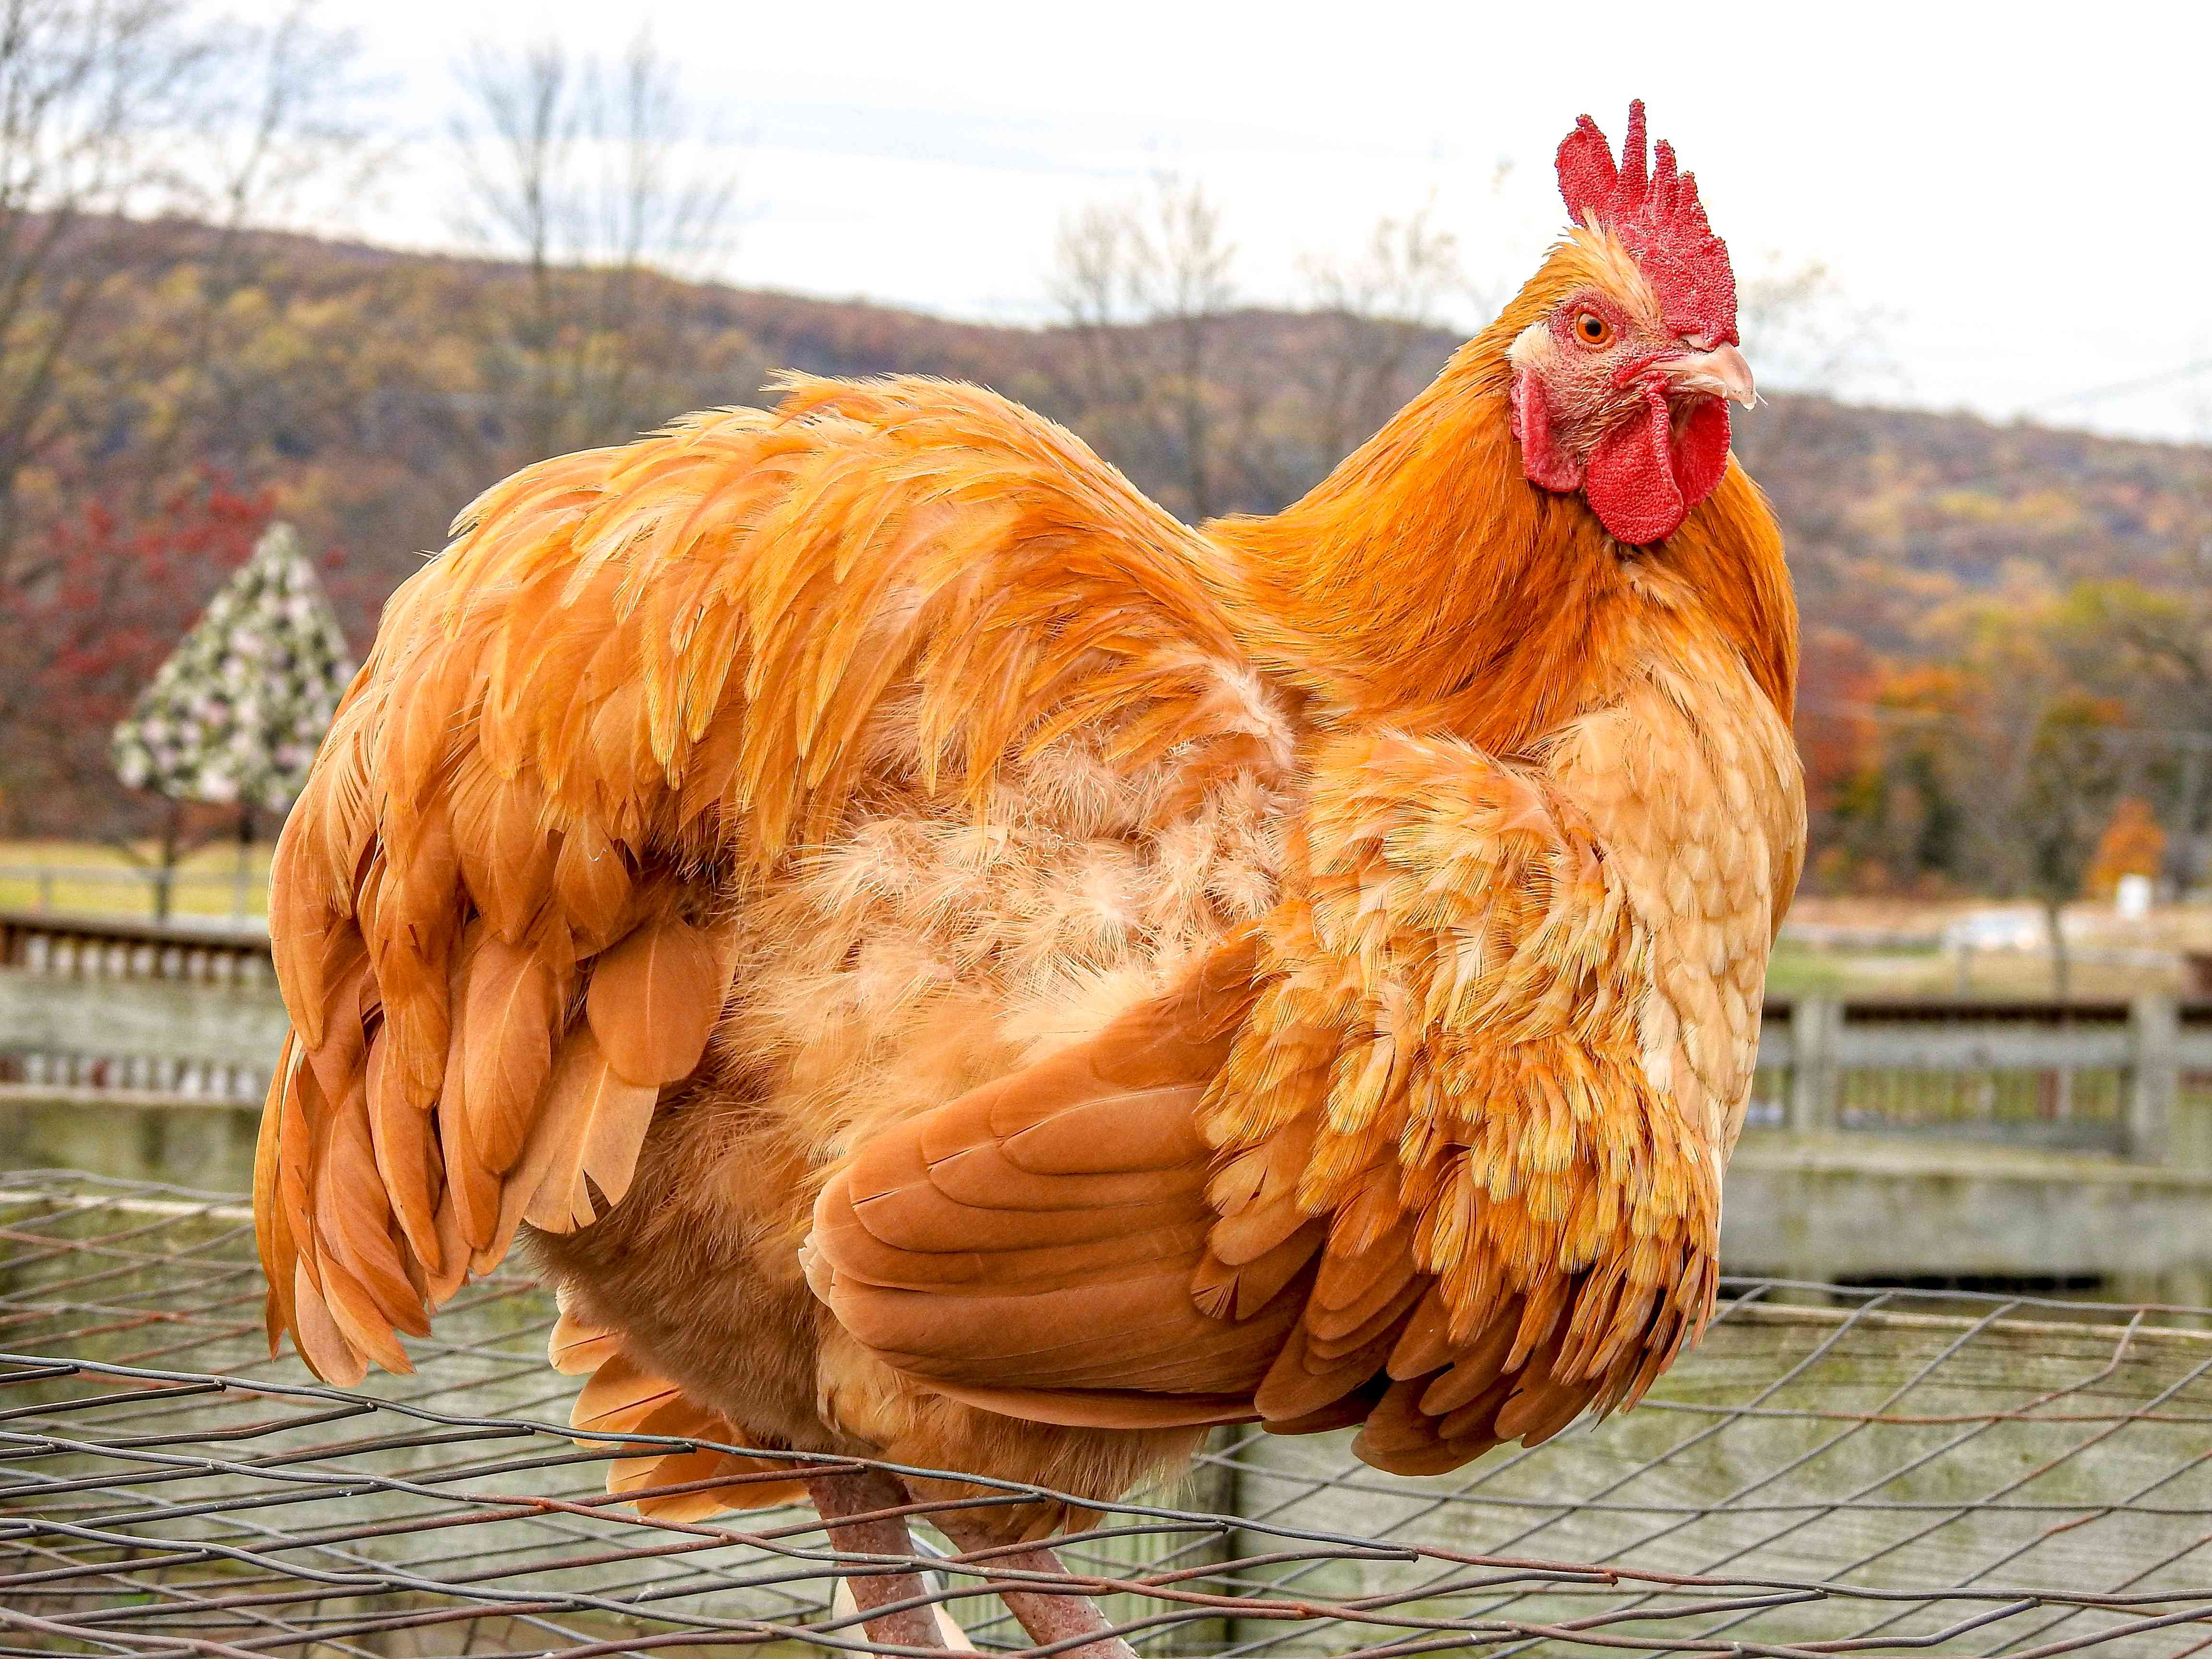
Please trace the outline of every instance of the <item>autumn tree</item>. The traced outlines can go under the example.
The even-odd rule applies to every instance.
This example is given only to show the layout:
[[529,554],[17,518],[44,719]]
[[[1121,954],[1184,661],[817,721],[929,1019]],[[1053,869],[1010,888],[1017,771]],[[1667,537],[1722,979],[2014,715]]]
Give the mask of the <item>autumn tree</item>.
[[[317,27],[307,4],[293,4],[265,24],[246,24],[180,0],[0,0],[0,627],[9,670],[0,690],[0,787],[20,810],[49,800],[54,787],[93,789],[98,823],[125,810],[117,792],[95,787],[73,744],[131,663],[155,613],[220,572],[193,568],[196,530],[154,560],[167,572],[150,593],[140,592],[148,561],[131,550],[185,499],[222,496],[204,477],[220,438],[264,392],[241,338],[268,339],[266,312],[294,245],[261,230],[316,187],[361,178],[376,154],[360,123],[349,41]],[[326,349],[342,353],[349,337],[333,331]]]
[[2084,679],[2127,702],[2143,736],[2138,785],[2150,799],[2164,831],[2161,875],[2171,889],[2184,893],[2204,879],[2208,830],[2212,829],[2212,609],[2191,556],[2176,574],[2173,586],[2161,589],[2118,579],[2081,583],[2069,594],[2066,610],[2073,656]]
[[2116,805],[2137,775],[2128,707],[2084,674],[2075,617],[2066,599],[2030,572],[2016,570],[2005,590],[1952,606],[1930,618],[1930,643],[1948,640],[1948,702],[1915,736],[1937,754],[1959,814],[1959,872],[1971,889],[2033,896],[2045,914],[2052,960],[2054,996],[2063,1000],[2070,989],[2070,963],[2062,923],[2063,907],[2081,896],[2090,865]]
[[1226,327],[1236,295],[1232,276],[1237,248],[1225,232],[1219,206],[1200,185],[1170,174],[1158,179],[1150,195],[1090,204],[1060,227],[1051,290],[1074,349],[1063,393],[1068,414],[1187,518],[1200,520],[1224,509],[1235,463],[1231,452],[1240,410],[1226,380]]
[[[0,0],[0,583],[19,587],[43,579],[40,526],[68,512],[88,439],[100,444],[102,493],[137,490],[136,508],[170,485],[184,432],[220,415],[219,319],[273,246],[249,234],[340,162],[357,171],[373,150],[353,117],[349,42],[314,27],[308,7],[295,3],[267,26],[246,26],[174,0]],[[168,325],[156,336],[136,336],[115,311],[121,279],[158,270],[173,276]]]
[[0,679],[0,731],[7,733],[7,805],[22,829],[120,838],[145,822],[146,813],[129,810],[112,779],[107,736],[222,580],[247,558],[274,506],[267,492],[245,492],[217,476],[175,490],[143,517],[125,518],[97,500],[87,503],[44,537],[47,576],[37,585],[0,590],[0,653],[12,666]]
[[2070,962],[2062,924],[2063,906],[2081,895],[2090,866],[2124,786],[2122,711],[2114,702],[2071,690],[2052,699],[2040,712],[2022,761],[2008,848],[2018,860],[2026,884],[2044,908],[2052,957],[2053,998],[2065,1000],[2070,990]]
[[1874,713],[1881,730],[1882,761],[1879,782],[1884,857],[1916,887],[1954,887],[1978,880],[1972,862],[1972,815],[1967,804],[1978,784],[1976,741],[1982,686],[1976,678],[1947,664],[1887,665],[1876,680]]
[[2087,896],[2110,901],[2117,896],[2122,879],[2133,875],[2155,880],[2162,866],[2166,838],[2153,814],[2149,803],[2140,796],[2131,795],[2121,799],[2100,836],[2083,884]]
[[549,40],[519,52],[479,42],[458,71],[465,107],[452,122],[451,140],[466,188],[456,216],[465,234],[484,251],[519,262],[521,280],[487,291],[476,320],[483,383],[479,419],[459,428],[482,448],[487,475],[544,456],[631,437],[687,409],[702,345],[671,272],[715,271],[731,251],[735,228],[736,178],[700,152],[712,135],[681,93],[676,68],[641,30],[619,62],[610,64]]
[[1809,874],[1821,885],[1852,885],[1852,866],[1872,866],[1877,880],[1889,873],[1869,833],[1886,817],[1883,736],[1876,707],[1881,669],[1862,641],[1841,630],[1815,627],[1803,631],[1794,729],[1804,769],[1809,830],[1813,844],[1820,849]]

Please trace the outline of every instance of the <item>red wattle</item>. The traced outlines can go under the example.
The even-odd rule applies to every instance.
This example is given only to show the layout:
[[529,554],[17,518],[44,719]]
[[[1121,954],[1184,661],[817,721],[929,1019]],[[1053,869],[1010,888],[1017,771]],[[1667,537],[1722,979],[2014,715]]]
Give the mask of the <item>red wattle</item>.
[[1683,431],[1674,439],[1672,447],[1674,474],[1686,508],[1693,508],[1715,489],[1727,469],[1731,438],[1730,417],[1725,403],[1714,399],[1700,401],[1689,415]]
[[1645,387],[1646,408],[1642,417],[1608,433],[1591,455],[1583,488],[1586,501],[1611,535],[1626,544],[1644,545],[1663,540],[1680,526],[1691,506],[1676,478],[1668,405],[1656,385]]

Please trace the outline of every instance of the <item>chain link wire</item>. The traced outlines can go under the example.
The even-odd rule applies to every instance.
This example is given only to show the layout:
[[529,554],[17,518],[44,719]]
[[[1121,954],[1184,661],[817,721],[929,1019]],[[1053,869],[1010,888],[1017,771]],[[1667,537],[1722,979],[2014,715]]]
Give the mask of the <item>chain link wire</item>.
[[[2187,1655],[2212,1645],[2212,1335],[2203,1311],[1730,1279],[1711,1332],[1637,1411],[1528,1449],[1504,1447],[1449,1476],[1403,1480],[1359,1465],[1344,1437],[1222,1431],[1176,1490],[1138,1494],[1065,1543],[1062,1558],[1143,1654],[1394,1656],[1443,1650],[1742,1654]],[[840,1580],[912,1568],[978,1649],[1035,1652],[994,1596],[991,1560],[961,1557],[917,1515],[915,1558],[841,1555],[809,1509],[764,1510],[684,1524],[643,1518],[604,1490],[614,1457],[691,1443],[632,1435],[579,1445],[565,1425],[576,1383],[544,1364],[552,1298],[512,1267],[462,1291],[413,1352],[417,1370],[343,1391],[319,1386],[291,1354],[268,1356],[249,1212],[241,1199],[50,1171],[0,1175],[0,1652],[397,1659],[690,1653],[747,1646],[873,1652]],[[1034,1489],[978,1481],[1008,1504]]]

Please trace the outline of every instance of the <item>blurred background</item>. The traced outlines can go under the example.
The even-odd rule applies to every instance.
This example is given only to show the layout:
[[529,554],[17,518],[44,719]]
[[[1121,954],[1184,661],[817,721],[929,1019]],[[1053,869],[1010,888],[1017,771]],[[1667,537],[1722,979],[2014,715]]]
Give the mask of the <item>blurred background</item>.
[[[1812,860],[1771,963],[1749,1125],[1729,1164],[1720,1250],[1729,1273],[1781,1278],[1624,1429],[1565,1439],[1504,1485],[1385,1500],[1285,1440],[1224,1462],[1205,1503],[1289,1523],[1601,1560],[1849,1583],[2112,1585],[2204,1620],[2206,1376],[2212,1372],[2212,264],[2202,134],[2210,13],[2111,0],[2039,27],[2033,7],[1644,3],[764,3],[746,0],[0,0],[0,1314],[15,1349],[257,1373],[261,1286],[237,1207],[284,1024],[263,917],[269,844],[382,605],[478,492],[531,460],[626,439],[688,410],[755,401],[778,369],[980,380],[1066,422],[1180,516],[1273,510],[1304,492],[1432,375],[1561,231],[1553,149],[1583,111],[1618,139],[1632,96],[1680,151],[1734,256],[1761,406],[1734,417],[1737,453],[1779,511],[1804,620],[1796,732],[1810,785]],[[201,1635],[281,1647],[266,1625],[221,1626],[204,1555],[27,1536],[1,1609],[99,1607],[84,1651]],[[418,1397],[502,1416],[556,1399],[533,1357],[552,1310],[512,1277],[446,1323]],[[67,1465],[18,1406],[16,1494],[105,1526],[186,1516],[258,1550],[283,1521],[233,1481],[267,1422],[211,1448],[207,1506],[175,1485],[46,1501]],[[430,1555],[288,1554],[286,1563],[459,1563],[470,1592],[550,1559],[477,1531],[424,1533]],[[83,1400],[143,1480],[172,1480],[184,1385],[127,1418]],[[353,1589],[307,1630],[331,1651],[367,1630]],[[576,1506],[515,1522],[573,1560]],[[334,1468],[419,1443],[350,1427]],[[445,1651],[410,1601],[390,1653]],[[316,1552],[371,1545],[318,1505]],[[1929,1293],[1889,1325],[1870,1316],[1899,1286]],[[2180,1629],[2112,1652],[2202,1651]],[[282,1609],[273,1575],[237,1605]]]
[[[2191,989],[2190,952],[2212,949],[2207,819],[2212,813],[2212,328],[2197,296],[2208,258],[2188,80],[2209,31],[2179,13],[2117,6],[2086,36],[1905,7],[1826,14],[1585,3],[1567,15],[1454,4],[1249,11],[1231,5],[811,9],[343,0],[6,0],[0,45],[0,906],[252,915],[287,775],[178,762],[208,661],[153,696],[155,673],[275,523],[297,537],[259,586],[315,613],[327,681],[367,648],[381,603],[479,489],[534,458],[623,439],[687,409],[754,400],[773,371],[928,373],[984,381],[1067,422],[1183,516],[1277,508],[1322,477],[1491,314],[1560,225],[1550,151],[1584,109],[1616,133],[1633,94],[1695,169],[1743,282],[1746,343],[1768,401],[1738,422],[1738,451],[1782,513],[1805,618],[1799,737],[1812,776],[1814,854],[1777,990],[2055,997]],[[303,760],[323,694],[303,683],[282,750]]]
[[1501,304],[1561,227],[1551,154],[1583,111],[1618,135],[1633,95],[1694,169],[1742,283],[1744,341],[1766,399],[1736,422],[1737,450],[1781,514],[1805,622],[1797,732],[1811,783],[1813,860],[1773,962],[1751,1130],[1732,1165],[1723,1253],[1731,1268],[1848,1284],[1984,1284],[2212,1304],[2212,331],[2195,77],[2212,27],[2174,9],[2110,4],[2062,37],[2016,15],[1993,30],[1965,7],[1367,6],[609,6],[574,0],[0,0],[0,1169],[67,1168],[239,1191],[282,1022],[262,920],[268,845],[382,605],[478,491],[534,459],[625,439],[686,410],[756,400],[771,374],[916,372],[982,381],[1063,420],[1182,516],[1278,508],[1366,436]]

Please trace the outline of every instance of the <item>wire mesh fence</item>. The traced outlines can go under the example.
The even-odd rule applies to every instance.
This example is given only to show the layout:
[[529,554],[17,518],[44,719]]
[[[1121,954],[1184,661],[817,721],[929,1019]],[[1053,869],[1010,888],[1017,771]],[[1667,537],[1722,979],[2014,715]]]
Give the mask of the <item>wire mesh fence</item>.
[[[1358,1465],[1340,1435],[1291,1438],[1223,1431],[1184,1487],[1134,1497],[1063,1548],[1069,1566],[1141,1653],[1394,1656],[1468,1647],[1492,1652],[2185,1654],[2212,1645],[2212,1345],[2195,1311],[1733,1282],[1710,1336],[1636,1412],[1527,1450],[1506,1447],[1449,1476],[1401,1480]],[[638,1446],[575,1443],[564,1425],[575,1382],[545,1366],[552,1298],[517,1270],[465,1290],[415,1352],[418,1370],[343,1393],[265,1352],[249,1214],[240,1200],[48,1172],[0,1176],[0,1653],[411,1656],[647,1653],[752,1646],[869,1650],[841,1579],[911,1567],[915,1559],[840,1555],[806,1509],[654,1521],[605,1495],[608,1467]],[[1007,1578],[986,1556],[962,1557],[924,1525],[915,1535],[929,1592],[978,1649],[1028,1646],[990,1589]],[[699,1486],[728,1485],[735,1456]]]

